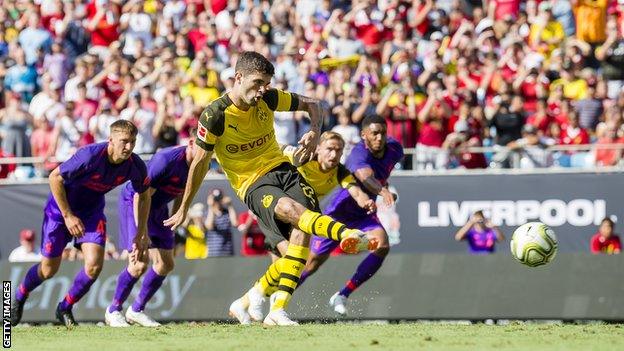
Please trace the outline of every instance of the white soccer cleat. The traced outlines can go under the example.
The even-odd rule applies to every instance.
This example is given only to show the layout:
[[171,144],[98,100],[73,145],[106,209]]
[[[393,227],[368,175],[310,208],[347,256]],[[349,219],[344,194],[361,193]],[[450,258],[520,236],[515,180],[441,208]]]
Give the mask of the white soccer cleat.
[[248,314],[252,320],[257,321],[262,321],[264,317],[263,309],[263,305],[265,301],[265,296],[254,287],[249,290],[247,294],[249,301]]
[[245,325],[251,325],[251,320],[250,316],[247,312],[242,301],[242,298],[239,298],[232,303],[229,308],[229,315],[234,318],[238,320],[240,324]]
[[105,324],[111,327],[120,328],[126,327],[130,327],[130,323],[129,325],[126,320],[120,311],[114,311],[111,313],[108,308],[106,308],[105,317]]
[[128,323],[133,324],[137,324],[144,327],[157,327],[162,325],[157,322],[149,316],[142,311],[138,312],[134,311],[130,305],[126,312],[126,319]]
[[329,301],[329,305],[333,308],[334,311],[342,316],[346,316],[347,312],[346,304],[348,299],[345,296],[341,295],[337,292],[331,297]]
[[269,312],[264,320],[263,324],[266,326],[295,326],[300,324],[295,321],[291,320],[287,313],[284,309],[276,309],[278,310],[273,310]]
[[366,233],[358,230],[354,230],[351,234],[341,240],[340,244],[340,248],[346,253],[351,254],[356,254],[362,251],[368,250],[372,251],[376,249],[378,245],[378,240],[369,240]]

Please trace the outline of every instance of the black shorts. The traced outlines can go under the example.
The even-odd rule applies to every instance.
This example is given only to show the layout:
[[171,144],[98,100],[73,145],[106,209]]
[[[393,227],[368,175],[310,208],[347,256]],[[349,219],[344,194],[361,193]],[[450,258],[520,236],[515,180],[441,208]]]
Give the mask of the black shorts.
[[278,243],[285,240],[289,240],[290,234],[293,228],[290,224],[281,221],[275,218],[275,207],[279,199],[283,197],[288,197],[305,206],[307,209],[320,212],[319,202],[313,188],[309,185],[292,164],[288,163],[282,163],[261,177],[247,190],[245,198],[245,203],[258,218],[258,223],[265,236],[269,249],[273,252],[279,255],[277,248]]

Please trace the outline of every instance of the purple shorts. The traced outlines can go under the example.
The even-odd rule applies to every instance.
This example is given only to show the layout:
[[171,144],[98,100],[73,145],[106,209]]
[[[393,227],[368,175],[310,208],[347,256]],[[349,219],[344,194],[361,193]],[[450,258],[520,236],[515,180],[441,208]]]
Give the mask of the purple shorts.
[[[356,229],[366,232],[379,228],[384,229],[376,214],[368,215],[364,217],[354,219],[340,218],[343,217],[335,213],[327,214],[335,220],[341,222],[346,225],[347,228]],[[331,253],[339,244],[339,242],[326,238],[316,236],[312,236],[310,244],[310,250],[317,255],[322,255]]]
[[[174,248],[174,234],[169,227],[164,226],[163,221],[167,219],[169,214],[167,205],[155,208],[151,207],[148,221],[148,235],[151,241],[150,248],[154,248],[170,250]],[[125,249],[132,252],[132,247],[133,241],[137,233],[137,226],[134,219],[134,211],[132,201],[120,198],[118,204],[120,232],[119,233],[119,244],[120,250]]]
[[[57,216],[51,215],[48,211],[44,211],[44,217],[42,227],[41,254],[46,257],[52,258],[61,256],[63,251],[68,243],[72,241],[74,238],[70,233],[62,219],[56,219]],[[78,215],[85,228],[85,232],[83,237],[75,239],[74,246],[79,247],[83,243],[94,243],[104,247],[106,240],[106,218],[103,212],[99,212],[89,215]]]

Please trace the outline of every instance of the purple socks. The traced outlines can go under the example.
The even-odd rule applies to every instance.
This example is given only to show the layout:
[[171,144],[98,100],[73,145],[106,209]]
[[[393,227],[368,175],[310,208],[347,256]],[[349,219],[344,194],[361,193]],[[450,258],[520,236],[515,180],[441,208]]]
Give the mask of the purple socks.
[[19,285],[15,295],[16,300],[22,302],[26,300],[30,292],[40,285],[44,280],[40,277],[38,272],[39,264],[34,264],[28,271],[21,284]]
[[167,275],[163,276],[158,275],[150,265],[150,267],[147,272],[143,281],[141,289],[139,294],[132,306],[132,309],[136,312],[143,311],[147,303],[150,299],[160,287],[165,279]]
[[97,277],[93,278],[89,277],[85,271],[83,267],[77,274],[71,287],[69,291],[63,300],[60,305],[60,309],[64,311],[71,310],[72,306],[80,300],[89,290],[91,286],[95,281]]
[[118,274],[118,281],[115,293],[111,304],[108,309],[109,312],[118,311],[122,311],[122,306],[128,297],[132,289],[139,278],[134,278],[128,271],[126,267]]
[[360,263],[356,270],[354,274],[339,293],[341,295],[347,297],[361,285],[374,275],[381,266],[385,258],[386,257],[379,256],[373,253],[369,253],[365,259]]

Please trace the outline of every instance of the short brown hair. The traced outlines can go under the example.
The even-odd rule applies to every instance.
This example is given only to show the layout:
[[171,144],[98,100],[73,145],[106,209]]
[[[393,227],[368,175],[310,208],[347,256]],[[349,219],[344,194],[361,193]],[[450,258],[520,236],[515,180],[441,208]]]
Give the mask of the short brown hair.
[[331,131],[326,131],[321,134],[320,138],[319,145],[328,140],[338,140],[341,144],[343,148],[345,146],[345,142],[343,138],[339,133]]
[[239,72],[242,74],[247,74],[259,72],[259,73],[266,74],[273,76],[275,72],[274,66],[269,60],[259,53],[252,51],[245,51],[239,55],[235,67],[235,72]]
[[132,135],[135,136],[138,134],[138,130],[136,126],[130,121],[122,119],[120,119],[111,124],[110,129],[110,134],[113,134],[114,132],[123,131],[128,132]]

